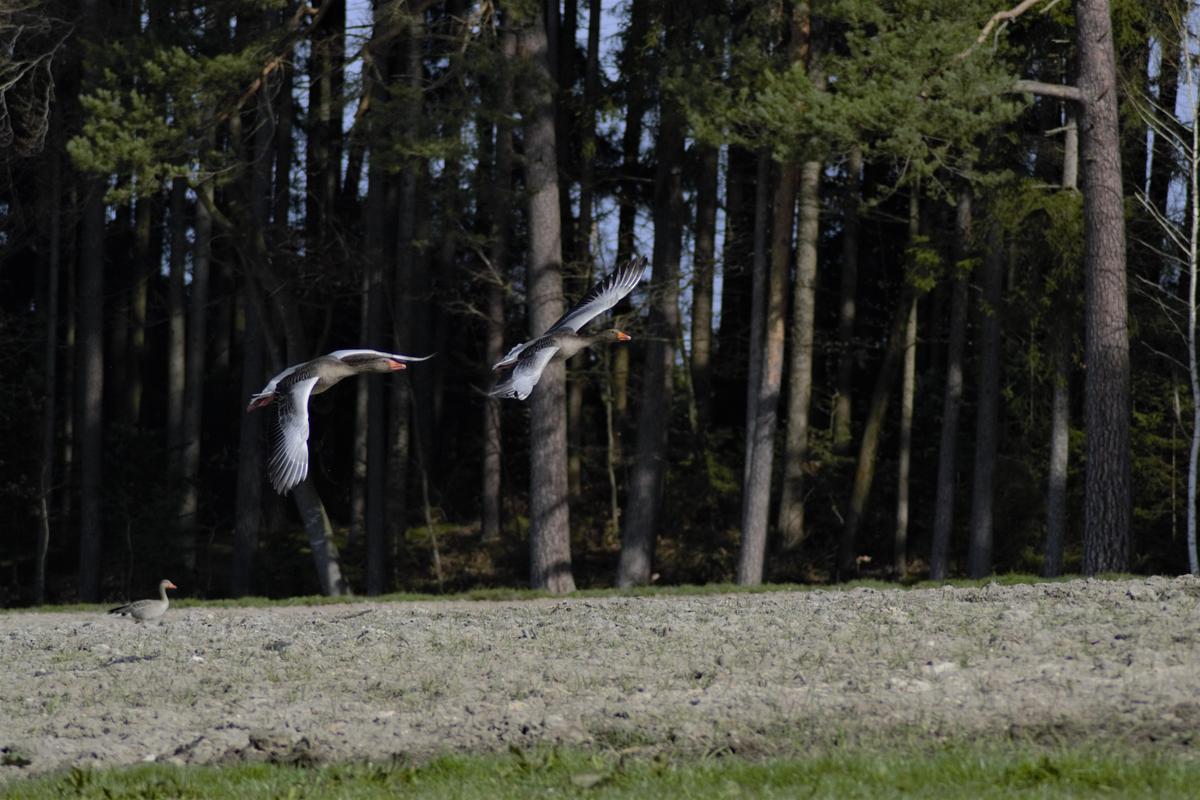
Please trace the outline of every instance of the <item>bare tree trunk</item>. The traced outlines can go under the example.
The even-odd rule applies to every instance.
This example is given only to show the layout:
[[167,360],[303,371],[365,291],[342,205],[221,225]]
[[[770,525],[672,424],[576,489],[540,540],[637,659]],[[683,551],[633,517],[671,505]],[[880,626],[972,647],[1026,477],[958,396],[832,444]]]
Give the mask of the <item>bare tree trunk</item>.
[[[904,361],[902,377],[897,480],[897,507],[893,546],[893,573],[900,578],[906,577],[907,570],[910,477],[912,448],[912,427],[916,386],[916,352],[919,303],[913,303],[910,308],[904,335]],[[920,203],[918,190],[915,185],[910,198],[909,233],[910,248],[915,246],[920,232]]]
[[1046,530],[1043,551],[1043,577],[1056,577],[1062,574],[1063,543],[1066,525],[1066,497],[1069,451],[1069,404],[1070,332],[1066,325],[1059,324],[1051,344],[1053,363],[1053,390],[1051,414],[1051,436],[1050,459],[1047,481],[1046,520]]
[[[231,593],[235,598],[253,593],[254,588],[255,563],[262,512],[263,467],[261,427],[264,415],[255,413],[242,413],[240,420]],[[244,303],[245,321],[243,334],[242,397],[247,398],[261,388],[264,369],[262,338],[262,326],[256,305],[247,297]]]
[[105,229],[104,180],[93,178],[85,182],[81,238],[79,292],[79,400],[78,404],[81,466],[80,517],[79,599],[84,602],[99,602],[101,589],[103,523],[101,518],[103,478],[104,302],[104,261]]
[[[540,7],[518,32],[518,51],[533,69],[532,81],[526,87],[530,111],[524,121],[529,240],[527,291],[530,332],[537,336],[559,317],[563,311],[561,232],[554,122],[553,86],[544,10]],[[575,590],[571,566],[569,514],[566,479],[565,369],[561,361],[548,365],[531,400],[530,543],[530,586],[561,593]]]
[[998,446],[998,427],[1001,357],[1000,320],[1003,274],[1003,239],[997,223],[993,223],[989,231],[987,251],[982,262],[982,274],[984,312],[981,327],[977,397],[977,417],[968,563],[968,575],[973,578],[985,577],[992,572],[994,479]]
[[863,159],[861,146],[855,145],[851,149],[847,159],[847,185],[843,213],[841,276],[838,327],[839,352],[836,393],[833,411],[833,448],[836,455],[844,456],[849,454],[852,446],[852,408],[854,360],[854,335],[858,273],[859,208],[861,197]]
[[[655,180],[654,245],[650,290],[652,302],[638,423],[637,452],[631,472],[616,585],[624,587],[649,584],[653,563],[658,513],[662,502],[662,486],[670,423],[676,336],[679,326],[678,292],[683,209],[681,165],[683,161],[685,118],[677,102],[664,97],[657,140],[657,168]],[[679,34],[679,25],[674,31],[668,18],[668,49]]]
[[129,332],[126,375],[127,389],[124,394],[125,403],[124,416],[135,427],[139,422],[143,391],[143,363],[145,352],[149,276],[156,274],[161,265],[161,251],[154,246],[157,240],[153,234],[155,207],[159,202],[160,194],[139,196],[136,203],[133,269],[134,273],[130,289],[129,312]]
[[318,0],[321,6],[329,5],[316,22],[312,34],[312,50],[309,62],[309,108],[310,120],[307,130],[309,138],[306,149],[308,184],[307,191],[306,228],[309,237],[308,256],[323,260],[325,244],[334,217],[340,184],[342,125],[342,81],[346,11],[345,0]]
[[715,250],[718,195],[719,149],[713,146],[701,146],[699,156],[699,171],[697,176],[694,271],[691,324],[691,371],[699,428],[702,433],[707,430],[711,417],[711,370],[713,338],[713,287],[715,268]]
[[857,572],[857,535],[864,513],[875,471],[877,451],[890,392],[904,351],[906,329],[912,306],[918,299],[912,288],[906,285],[898,308],[893,319],[885,353],[874,385],[860,444],[856,470],[838,554],[837,580],[851,579]]
[[809,412],[812,395],[813,345],[818,257],[821,161],[807,161],[801,167],[798,201],[797,254],[796,279],[793,291],[791,338],[792,342],[787,413],[787,430],[781,500],[778,515],[778,522],[783,548],[791,550],[799,547],[804,539],[804,470],[808,457]]
[[[202,413],[206,374],[207,314],[209,273],[212,241],[212,221],[208,208],[211,204],[211,195],[207,202],[196,203],[194,252],[191,288],[191,312],[188,322],[188,341],[186,357],[186,385],[182,424],[181,491],[178,520],[182,533],[187,535],[194,549],[198,493]],[[213,185],[209,182],[197,190],[211,194]]]
[[46,596],[46,564],[51,538],[50,503],[54,474],[57,421],[57,375],[59,296],[59,280],[61,261],[61,226],[62,178],[60,157],[56,154],[50,156],[49,174],[48,227],[47,232],[48,246],[45,297],[40,309],[44,316],[44,381],[42,389],[42,449],[39,476],[39,529],[36,545],[33,599],[35,605],[44,604]]
[[951,296],[950,323],[937,478],[937,487],[930,562],[930,577],[934,580],[945,580],[948,576],[949,549],[953,529],[957,464],[958,427],[963,393],[963,357],[966,339],[967,311],[967,276],[963,270],[970,244],[972,221],[972,196],[969,187],[960,190],[957,204],[955,262],[951,268]]
[[170,248],[168,282],[167,403],[167,442],[169,473],[173,487],[179,486],[183,435],[183,414],[186,374],[186,334],[185,281],[187,238],[186,179],[176,178],[172,183],[170,199]]
[[[516,47],[515,36],[506,29],[499,34],[502,58],[498,80],[496,107],[499,117],[496,124],[495,161],[491,184],[491,207],[489,212],[491,273],[487,285],[487,325],[486,366],[488,370],[503,356],[504,326],[504,276],[500,272],[507,264],[509,256],[509,233],[511,222],[512,184],[514,157],[512,115],[514,90],[512,68]],[[482,513],[482,537],[484,541],[498,541],[500,537],[502,448],[499,399],[487,397],[484,402],[484,446]]]
[[763,150],[758,153],[756,172],[749,339],[747,358],[746,408],[743,474],[743,487],[748,487],[757,437],[758,404],[764,349],[767,312],[767,289],[770,278],[769,243],[772,186],[772,163],[768,151]]
[[762,582],[765,559],[777,411],[783,371],[788,276],[797,192],[800,174],[800,168],[786,164],[781,166],[774,196],[771,236],[770,274],[762,305],[764,316],[762,341],[752,341],[752,361],[756,351],[760,354],[756,371],[758,390],[751,402],[754,423],[747,428],[747,437],[751,439],[748,457],[742,511],[742,534],[737,579],[740,585],[756,585]]
[[1086,368],[1085,399],[1085,427],[1087,434],[1084,540],[1084,571],[1090,575],[1106,571],[1125,571],[1129,569],[1131,516],[1130,369],[1127,311],[1123,199],[1118,124],[1116,71],[1109,0],[1079,0],[1076,5],[1076,41],[1079,58],[1079,88],[1082,94],[1080,135],[1084,208]]
[[[650,0],[630,0],[629,22],[621,63],[622,77],[627,89],[627,99],[624,130],[622,137],[622,163],[618,194],[620,205],[618,214],[617,263],[623,263],[633,255],[635,227],[638,209],[638,178],[640,170],[640,147],[647,104],[645,50],[650,21]],[[617,419],[617,434],[613,441],[616,446],[615,461],[621,462],[621,430],[627,415],[630,366],[630,348],[617,347],[612,354],[612,374],[614,403]],[[626,297],[613,311],[618,316],[628,310],[629,302]]]

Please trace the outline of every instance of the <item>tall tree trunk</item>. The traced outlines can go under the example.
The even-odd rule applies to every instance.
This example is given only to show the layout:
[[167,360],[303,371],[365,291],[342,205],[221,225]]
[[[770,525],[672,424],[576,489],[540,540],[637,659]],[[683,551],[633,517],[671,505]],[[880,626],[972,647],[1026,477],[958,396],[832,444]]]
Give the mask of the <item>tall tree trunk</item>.
[[1127,571],[1130,563],[1131,488],[1130,369],[1127,311],[1123,199],[1118,128],[1117,85],[1109,0],[1079,0],[1076,5],[1076,43],[1079,56],[1079,88],[1082,94],[1080,136],[1084,206],[1086,371],[1085,400],[1086,458],[1084,540],[1084,572]]
[[1066,522],[1066,499],[1069,450],[1069,415],[1070,411],[1069,380],[1071,331],[1068,326],[1058,323],[1051,346],[1053,373],[1053,389],[1051,413],[1051,437],[1049,465],[1047,478],[1046,529],[1043,550],[1042,577],[1056,577],[1062,574],[1062,561]]
[[700,432],[707,431],[711,417],[711,385],[713,330],[712,324],[719,167],[719,149],[714,146],[699,146],[699,167],[697,176],[694,269],[691,324],[691,362],[692,382]]
[[[512,115],[514,90],[512,67],[517,43],[511,31],[499,32],[501,57],[495,103],[499,116],[495,130],[495,160],[491,184],[491,207],[487,216],[490,226],[490,273],[487,280],[486,303],[486,366],[490,374],[491,365],[502,359],[504,336],[504,275],[500,271],[505,268],[509,257],[509,231],[511,223],[512,184],[514,157]],[[484,402],[484,458],[482,474],[482,537],[484,541],[498,541],[500,537],[501,511],[501,464],[502,448],[500,418],[501,400],[487,396]]]
[[35,605],[44,604],[46,597],[46,567],[51,537],[51,495],[54,478],[57,420],[57,379],[59,296],[61,248],[62,160],[56,152],[50,156],[49,172],[48,227],[46,232],[48,243],[46,285],[44,299],[40,306],[45,334],[43,355],[44,381],[42,389],[42,449],[39,476],[39,529],[36,543],[33,600]]
[[847,580],[857,575],[857,534],[863,518],[875,470],[878,447],[890,392],[905,349],[905,333],[912,306],[918,301],[914,289],[906,283],[896,312],[892,322],[883,361],[877,374],[860,443],[856,469],[839,549],[836,575],[838,580]]
[[[912,427],[916,386],[916,352],[919,303],[913,303],[910,308],[904,335],[904,359],[901,389],[897,483],[897,506],[893,546],[893,573],[902,579],[907,573],[910,478],[912,447]],[[908,235],[910,248],[917,247],[921,224],[919,187],[914,185],[910,198]]]
[[[563,308],[561,230],[554,121],[553,80],[551,71],[544,9],[539,8],[518,32],[518,50],[532,68],[532,80],[526,87],[529,111],[524,121],[529,240],[527,275],[527,294],[530,334],[539,335],[561,315]],[[571,567],[569,513],[566,479],[565,369],[561,361],[548,365],[531,399],[530,496],[530,586],[560,593],[575,590]]]
[[792,343],[787,410],[787,430],[781,500],[778,515],[778,524],[783,548],[791,550],[799,547],[804,539],[804,470],[808,457],[809,410],[812,396],[813,346],[818,258],[821,161],[806,161],[801,167],[798,201],[797,254],[796,278],[793,291],[791,338]]
[[758,152],[755,183],[755,191],[749,337],[747,354],[746,411],[744,435],[743,488],[748,487],[757,437],[758,404],[764,349],[767,312],[767,293],[770,280],[770,220],[772,193],[772,163],[768,150]]
[[969,187],[960,188],[957,205],[954,262],[951,266],[951,297],[950,322],[937,477],[937,483],[930,563],[930,577],[934,580],[945,580],[948,576],[949,551],[953,528],[956,491],[958,429],[963,393],[963,358],[966,339],[968,288],[965,268],[971,240],[972,216],[972,195]]
[[309,183],[307,191],[306,229],[310,238],[308,254],[319,262],[326,257],[324,250],[334,216],[340,185],[342,122],[342,81],[346,12],[346,0],[319,0],[318,6],[329,5],[316,22],[312,34],[312,49],[309,61],[309,116],[307,153],[307,172]]
[[[182,533],[187,535],[194,548],[198,501],[200,452],[204,391],[206,383],[207,323],[208,286],[212,247],[212,220],[208,208],[211,204],[211,195],[206,202],[197,202],[195,214],[195,231],[188,338],[186,358],[186,385],[182,424],[181,487],[178,521]],[[200,187],[198,191],[212,194],[212,183]]]
[[125,404],[124,416],[135,427],[139,422],[143,392],[143,364],[146,346],[146,327],[149,283],[151,276],[156,275],[161,265],[161,239],[154,235],[156,208],[159,204],[161,195],[157,193],[140,195],[136,202],[133,268],[134,272],[130,290],[128,351],[127,356]]
[[988,247],[982,262],[983,306],[980,341],[976,433],[968,562],[968,575],[973,578],[987,577],[992,570],[993,536],[994,481],[998,444],[998,428],[1001,357],[1000,322],[1003,275],[1003,238],[997,224],[993,223],[988,232]]
[[[621,62],[622,77],[627,89],[627,102],[622,140],[622,163],[618,188],[619,203],[616,263],[623,263],[633,256],[636,219],[639,207],[640,149],[645,115],[648,103],[646,81],[645,52],[647,35],[650,24],[650,0],[630,0],[629,22]],[[621,428],[627,416],[630,366],[630,348],[617,347],[612,354],[612,372],[614,407],[617,415],[617,433],[614,439],[617,451],[613,458],[620,464]],[[629,302],[627,297],[613,311],[618,316],[628,311]]]
[[[264,419],[270,419],[259,413],[242,413],[240,420],[231,593],[235,597],[246,596],[254,591],[255,564],[262,513],[263,463],[261,427]],[[241,397],[247,398],[261,388],[264,369],[262,328],[257,306],[247,295],[243,304],[245,312],[244,319],[241,388]]]
[[861,202],[863,158],[861,145],[853,145],[848,155],[846,195],[842,212],[842,250],[838,324],[839,355],[837,373],[836,395],[833,406],[833,450],[836,456],[848,456],[852,446],[852,410],[854,361],[854,336],[858,274],[859,207]]
[[745,434],[750,438],[742,510],[742,537],[737,575],[739,585],[756,585],[761,583],[764,570],[778,401],[781,389],[785,342],[786,296],[796,200],[800,173],[798,166],[781,165],[774,195],[771,234],[770,272],[762,303],[764,317],[762,341],[752,341],[751,359],[757,361],[757,391],[751,402],[753,419]]
[[103,350],[105,211],[104,196],[105,185],[102,179],[92,178],[85,180],[79,262],[79,357],[77,367],[80,373],[78,410],[79,420],[81,478],[80,505],[79,599],[84,602],[99,602],[101,593],[103,524],[102,519],[104,354]]
[[[676,334],[679,328],[679,268],[683,217],[682,174],[685,120],[682,109],[674,99],[663,98],[657,142],[657,168],[655,180],[654,239],[652,274],[650,288],[652,303],[638,423],[637,452],[631,474],[616,584],[624,587],[647,584],[650,580],[656,539],[656,523],[662,500],[662,488],[671,410]],[[668,14],[667,48],[672,47],[683,26]]]
[[[170,479],[173,487],[179,487],[183,434],[183,414],[186,374],[186,335],[185,280],[187,240],[187,184],[184,178],[176,178],[172,183],[170,199],[170,249],[168,275],[167,312],[168,317],[167,364],[167,449]],[[186,553],[189,548],[184,548],[179,552]]]

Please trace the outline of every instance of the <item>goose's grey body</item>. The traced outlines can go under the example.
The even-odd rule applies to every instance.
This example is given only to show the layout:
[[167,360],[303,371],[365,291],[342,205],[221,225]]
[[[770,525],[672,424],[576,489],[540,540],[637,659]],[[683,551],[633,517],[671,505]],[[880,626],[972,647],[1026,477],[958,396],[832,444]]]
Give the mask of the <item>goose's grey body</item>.
[[591,335],[583,335],[578,332],[598,315],[610,309],[631,292],[643,276],[647,261],[642,257],[635,257],[619,266],[609,275],[594,285],[582,299],[540,336],[514,346],[492,369],[497,370],[513,367],[509,378],[497,384],[488,394],[494,397],[524,399],[528,397],[550,361],[569,359],[584,349],[605,342],[629,341],[631,337],[621,331],[610,329]]
[[166,589],[177,589],[174,583],[165,579],[159,583],[159,598],[138,600],[112,609],[107,613],[122,616],[129,616],[138,622],[145,622],[158,620],[164,615],[170,604],[166,593]]
[[275,445],[268,466],[272,484],[278,493],[284,494],[306,478],[308,470],[308,401],[310,396],[325,391],[346,377],[362,373],[396,371],[405,369],[405,362],[424,361],[433,356],[415,357],[365,349],[339,350],[287,368],[271,379],[262,391],[252,396],[247,411],[275,404],[277,408],[278,424]]

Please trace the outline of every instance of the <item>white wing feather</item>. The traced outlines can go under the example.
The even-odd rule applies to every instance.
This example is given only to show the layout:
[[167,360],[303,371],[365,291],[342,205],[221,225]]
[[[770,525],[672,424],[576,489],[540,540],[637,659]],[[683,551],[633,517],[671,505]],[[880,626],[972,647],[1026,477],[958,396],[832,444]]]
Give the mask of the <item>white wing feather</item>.
[[308,403],[311,392],[319,378],[315,377],[299,381],[277,399],[278,411],[278,426],[275,447],[269,463],[269,471],[273,486],[279,494],[284,494],[307,477],[308,467],[308,438],[309,434]]

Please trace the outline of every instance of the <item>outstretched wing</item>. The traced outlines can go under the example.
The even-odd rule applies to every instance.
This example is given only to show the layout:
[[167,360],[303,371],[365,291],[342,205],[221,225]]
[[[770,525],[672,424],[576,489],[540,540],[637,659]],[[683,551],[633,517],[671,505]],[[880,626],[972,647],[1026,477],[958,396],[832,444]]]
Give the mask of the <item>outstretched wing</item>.
[[318,380],[315,375],[295,382],[284,391],[280,392],[276,402],[278,409],[278,426],[274,448],[269,464],[269,469],[272,485],[279,494],[284,494],[306,478],[308,467],[308,438],[309,434],[308,403],[312,390]]
[[543,337],[531,343],[531,347],[527,348],[518,360],[508,379],[496,385],[488,394],[493,397],[523,399],[527,398],[540,378],[544,370],[559,349],[559,345],[555,341]]
[[594,285],[591,289],[579,302],[548,329],[546,333],[567,329],[577,332],[595,317],[613,307],[624,297],[629,294],[642,278],[646,265],[646,258],[638,256],[631,259],[618,267],[609,275]]
[[418,362],[427,360],[433,357],[434,353],[423,357],[418,357],[392,353],[368,349],[345,349],[330,352],[327,356],[345,361],[348,357],[351,361],[356,357],[362,357],[375,358],[380,357],[402,362]]

